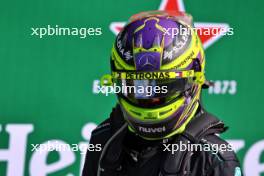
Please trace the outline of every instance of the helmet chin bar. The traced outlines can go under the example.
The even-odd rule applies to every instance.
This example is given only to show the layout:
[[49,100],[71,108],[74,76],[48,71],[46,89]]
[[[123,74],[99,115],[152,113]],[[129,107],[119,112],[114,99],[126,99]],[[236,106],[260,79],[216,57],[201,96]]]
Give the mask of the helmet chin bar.
[[147,139],[154,139],[152,140],[164,138],[166,136],[170,134],[178,120],[178,118],[174,118],[172,115],[171,117],[160,122],[143,122],[136,119],[130,116],[126,110],[121,105],[122,111],[126,121],[128,122],[129,126],[133,131],[134,132],[140,136]]
[[167,118],[160,120],[149,120],[143,121],[133,117],[129,113],[124,107],[122,103],[122,101],[120,101],[121,108],[125,119],[128,123],[129,129],[143,138],[149,140],[157,140],[161,139],[168,138],[176,134],[182,133],[185,129],[185,128],[188,123],[194,116],[199,105],[199,98],[197,98],[197,97],[199,93],[195,92],[197,93],[195,97],[190,97],[190,94],[188,98],[189,99],[191,99],[191,102],[186,102],[188,101],[186,96],[184,103],[173,113],[174,114],[168,116]]

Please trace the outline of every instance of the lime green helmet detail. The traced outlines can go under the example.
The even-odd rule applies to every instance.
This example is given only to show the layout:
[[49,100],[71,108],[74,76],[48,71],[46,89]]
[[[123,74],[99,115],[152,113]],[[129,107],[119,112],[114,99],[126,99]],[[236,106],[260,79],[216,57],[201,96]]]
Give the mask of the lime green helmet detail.
[[153,11],[149,12],[144,12],[134,16],[118,35],[113,46],[111,56],[112,83],[118,86],[126,88],[126,91],[121,91],[117,95],[121,109],[131,131],[136,133],[142,137],[149,140],[164,139],[176,134],[182,133],[188,123],[194,116],[199,106],[200,95],[202,86],[205,81],[204,71],[205,63],[204,51],[201,42],[192,25],[192,17],[186,13],[176,12]]

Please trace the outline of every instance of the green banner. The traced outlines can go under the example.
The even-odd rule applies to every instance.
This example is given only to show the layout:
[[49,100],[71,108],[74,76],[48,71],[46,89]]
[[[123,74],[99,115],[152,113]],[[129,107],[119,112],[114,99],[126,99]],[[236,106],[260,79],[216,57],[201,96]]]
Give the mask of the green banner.
[[[225,35],[201,36],[206,55],[206,78],[215,82],[214,86],[207,90],[203,90],[203,103],[207,110],[215,114],[227,124],[230,128],[222,137],[228,140],[235,148],[246,176],[259,176],[264,175],[264,139],[263,98],[262,67],[264,63],[261,56],[264,24],[263,1],[231,0],[216,1],[204,0],[193,1],[183,0],[155,0],[151,1],[143,0],[125,1],[121,0],[53,1],[30,0],[26,1],[13,0],[15,1],[2,1],[0,7],[0,152],[0,176],[44,176],[48,175],[69,176],[80,176],[85,152],[81,149],[89,143],[91,132],[100,122],[107,118],[116,102],[115,95],[105,96],[98,91],[99,80],[102,75],[110,73],[109,58],[112,45],[116,35],[124,25],[130,16],[142,11],[155,10],[181,10],[192,14],[196,27],[203,31],[210,30],[215,27],[224,31]],[[45,144],[68,145],[72,150],[58,151],[47,151],[37,152],[37,148]]]

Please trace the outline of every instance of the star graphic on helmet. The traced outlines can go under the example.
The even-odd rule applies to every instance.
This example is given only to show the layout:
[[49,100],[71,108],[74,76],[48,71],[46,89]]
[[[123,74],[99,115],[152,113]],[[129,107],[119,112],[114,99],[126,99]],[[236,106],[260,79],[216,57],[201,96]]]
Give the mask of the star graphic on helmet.
[[[228,31],[229,25],[225,23],[197,22],[195,22],[194,25],[195,28],[199,28],[200,32],[201,30],[201,35],[198,34],[202,42],[205,49],[212,45],[214,43],[218,40]],[[185,8],[184,5],[183,0],[162,0],[160,5],[159,10],[172,11],[180,11],[185,12]],[[110,29],[113,33],[117,35],[125,25],[127,23],[125,22],[112,22],[110,25]],[[217,33],[211,32],[214,30],[220,31],[224,31],[226,32],[219,33],[215,32]]]
[[146,54],[142,56],[139,60],[139,61],[142,65],[142,67],[149,66],[147,65],[154,67],[154,64],[149,61],[152,60],[150,61],[154,60],[154,57],[153,56],[149,54]]

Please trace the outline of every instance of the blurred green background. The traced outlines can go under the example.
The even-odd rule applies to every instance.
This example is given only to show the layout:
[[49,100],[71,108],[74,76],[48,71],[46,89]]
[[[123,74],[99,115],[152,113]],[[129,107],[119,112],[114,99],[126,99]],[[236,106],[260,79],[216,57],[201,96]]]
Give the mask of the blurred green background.
[[[116,102],[115,95],[107,96],[93,92],[94,81],[99,79],[104,74],[109,73],[109,60],[110,52],[115,36],[109,27],[112,22],[126,21],[131,15],[142,11],[157,10],[161,4],[161,0],[155,0],[151,1],[143,0],[126,1],[120,0],[101,0],[51,1],[31,0],[25,1],[13,0],[9,1],[3,0],[0,3],[0,130],[0,169],[0,176],[11,175],[7,170],[8,163],[4,157],[4,149],[11,149],[10,136],[6,129],[8,125],[21,125],[30,124],[34,127],[31,133],[27,135],[25,150],[20,154],[25,156],[24,161],[17,161],[24,169],[22,174],[17,171],[17,176],[24,175],[42,175],[75,176],[80,175],[80,169],[81,161],[80,152],[73,152],[74,159],[65,166],[51,168],[50,171],[33,171],[38,165],[33,163],[34,154],[31,144],[40,144],[56,138],[70,144],[84,142],[88,142],[89,138],[82,134],[88,131],[89,124],[98,123],[107,118]],[[263,68],[264,62],[262,58],[264,33],[263,7],[264,1],[258,0],[253,1],[243,0],[225,0],[219,1],[201,0],[195,1],[185,0],[184,4],[187,12],[192,14],[195,22],[205,22],[226,23],[234,29],[234,36],[225,36],[206,49],[206,57],[207,61],[206,70],[207,79],[217,81],[217,86],[203,92],[203,102],[207,110],[218,116],[230,127],[229,131],[222,136],[226,139],[233,140],[239,140],[243,145],[242,149],[238,151],[238,155],[247,176],[253,176],[264,175],[264,156],[264,142],[263,93]],[[82,39],[78,36],[45,36],[41,38],[32,34],[31,28],[47,27],[47,25],[74,28],[102,28],[102,35],[88,36]],[[51,152],[46,159],[46,165],[58,162],[62,157],[56,152]]]

